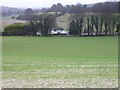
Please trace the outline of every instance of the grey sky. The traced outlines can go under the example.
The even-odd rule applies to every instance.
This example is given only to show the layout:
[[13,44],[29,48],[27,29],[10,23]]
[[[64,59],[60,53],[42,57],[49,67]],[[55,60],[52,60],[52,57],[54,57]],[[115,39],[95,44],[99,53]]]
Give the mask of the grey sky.
[[79,3],[84,4],[88,4],[100,2],[104,2],[107,0],[0,0],[0,6],[7,6],[14,7],[18,7],[29,8],[27,7],[34,8],[49,7],[54,4],[58,3],[62,3],[63,5],[70,4],[74,4]]

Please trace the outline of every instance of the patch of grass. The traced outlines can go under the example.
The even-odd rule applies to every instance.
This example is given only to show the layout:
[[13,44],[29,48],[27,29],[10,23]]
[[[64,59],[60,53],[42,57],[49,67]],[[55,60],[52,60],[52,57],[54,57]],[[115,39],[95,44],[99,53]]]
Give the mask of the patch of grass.
[[[103,61],[107,62],[107,60],[116,59],[117,59],[118,54],[117,49],[118,51],[118,41],[117,37],[66,37],[68,38],[64,37],[3,37],[3,56],[7,56],[14,57],[12,56],[19,57],[33,57],[38,58],[36,57],[45,58],[61,58],[65,59],[70,58],[69,60],[75,60],[80,61],[78,60],[84,58],[84,61],[91,61],[93,57],[93,60],[97,59],[101,59]],[[95,60],[98,61],[99,63],[99,60]]]
[[12,79],[18,79],[16,80],[23,79],[32,79],[30,80],[39,79],[65,79],[69,79],[68,80],[76,78],[76,79],[83,78],[92,78],[99,77],[108,79],[110,78],[117,79],[118,75],[118,70],[117,66],[118,60],[118,37],[3,37],[3,44],[2,42],[3,48],[3,80]]

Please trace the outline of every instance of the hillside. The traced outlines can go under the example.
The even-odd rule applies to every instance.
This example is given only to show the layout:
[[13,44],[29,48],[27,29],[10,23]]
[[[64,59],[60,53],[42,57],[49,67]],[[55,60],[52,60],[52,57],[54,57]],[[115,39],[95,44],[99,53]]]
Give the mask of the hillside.
[[2,14],[2,16],[9,16],[18,14],[22,14],[25,10],[26,9],[12,7],[2,6],[0,8],[0,14]]
[[1,6],[0,9],[3,9],[1,10],[7,12],[11,10],[12,11],[16,11],[18,9],[16,8],[4,6]]
[[[0,24],[0,32],[3,31],[4,27],[5,27],[11,24],[16,23],[25,23],[27,21],[21,20],[12,19],[11,16],[5,16],[7,17],[2,17],[2,24]],[[0,18],[1,18],[1,17],[0,16]]]
[[57,20],[57,24],[60,28],[61,27],[65,29],[68,30],[68,27],[69,23],[68,19],[70,15],[71,14],[65,14],[65,15],[58,17],[57,16],[56,22]]

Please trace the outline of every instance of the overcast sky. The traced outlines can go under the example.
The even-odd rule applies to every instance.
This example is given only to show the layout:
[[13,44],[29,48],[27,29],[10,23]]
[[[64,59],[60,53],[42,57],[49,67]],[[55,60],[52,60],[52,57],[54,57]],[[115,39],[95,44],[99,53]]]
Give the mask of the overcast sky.
[[107,0],[0,0],[0,6],[4,6],[15,7],[30,8],[36,8],[49,7],[54,4],[58,3],[62,3],[63,5],[70,4],[74,4],[78,3],[85,4],[90,4],[100,2],[104,2]]

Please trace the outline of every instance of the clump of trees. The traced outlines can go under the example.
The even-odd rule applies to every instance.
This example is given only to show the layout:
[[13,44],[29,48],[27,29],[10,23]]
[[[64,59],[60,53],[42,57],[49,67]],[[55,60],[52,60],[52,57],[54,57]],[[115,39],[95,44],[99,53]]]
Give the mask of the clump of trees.
[[53,27],[55,27],[56,24],[56,20],[54,15],[43,14],[41,15],[32,15],[27,19],[27,23],[25,24],[18,23],[10,25],[6,27],[5,28],[3,34],[4,35],[10,36],[8,35],[17,36],[21,36],[25,35],[36,36],[37,31],[38,32],[41,33],[41,36],[48,36],[50,33]]
[[34,11],[30,8],[27,8],[29,9],[26,9],[23,15],[20,15],[16,18],[19,20],[27,20],[31,19],[34,15]]
[[120,24],[119,26],[120,22],[120,15],[111,13],[96,13],[98,14],[92,13],[84,13],[82,14],[75,14],[70,17],[71,22],[70,20],[70,22],[69,31],[71,35],[76,35],[83,36],[88,35],[86,36],[98,35],[96,36],[101,35],[114,35],[118,34],[120,30],[119,31],[120,27],[119,28]]
[[25,25],[20,23],[16,23],[5,27],[4,30],[3,35],[10,36],[17,36],[21,35],[22,36],[28,33],[27,32],[25,29],[24,31]]
[[[34,36],[35,35],[37,30],[38,31],[41,33],[41,36],[46,36],[50,35],[51,31],[53,27],[56,27],[56,17],[54,15],[48,14],[50,15],[46,14],[42,14],[42,15],[36,17],[31,21],[30,22],[33,29],[34,30],[35,30]],[[35,18],[36,18],[36,19],[35,20]]]
[[118,13],[120,13],[120,0],[118,3]]
[[97,3],[90,8],[91,13],[92,12],[101,13],[117,13],[118,11],[118,2],[105,2],[103,3]]

